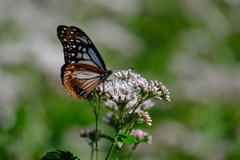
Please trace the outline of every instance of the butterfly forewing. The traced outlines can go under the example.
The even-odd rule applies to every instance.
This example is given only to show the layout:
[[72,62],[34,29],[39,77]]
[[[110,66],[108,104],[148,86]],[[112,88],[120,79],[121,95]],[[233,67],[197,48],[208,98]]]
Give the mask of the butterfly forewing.
[[58,37],[61,42],[63,46],[64,55],[65,63],[69,64],[74,63],[85,63],[95,65],[104,70],[106,70],[105,64],[103,61],[101,56],[89,37],[80,29],[76,27],[73,26],[69,27],[62,25],[58,27],[57,32]]
[[62,81],[65,87],[67,92],[73,97],[79,99],[85,97],[99,84],[105,81],[112,71],[106,70],[105,64],[96,48],[90,39],[82,30],[78,28],[73,26],[69,27],[61,25],[57,27],[57,35],[63,46],[64,57],[65,63],[61,68],[61,72]]

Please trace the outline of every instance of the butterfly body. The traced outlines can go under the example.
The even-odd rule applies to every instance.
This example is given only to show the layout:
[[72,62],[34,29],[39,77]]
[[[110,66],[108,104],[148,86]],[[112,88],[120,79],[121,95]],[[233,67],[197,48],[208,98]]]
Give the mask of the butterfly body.
[[88,36],[80,29],[76,27],[72,26],[68,27],[63,25],[59,25],[57,29],[57,35],[62,44],[63,48],[65,64],[61,67],[61,74],[62,82],[66,90],[71,96],[75,98],[80,99],[85,97],[101,83],[107,80],[108,77],[112,74],[112,70],[107,70],[104,62],[101,56],[92,42]]

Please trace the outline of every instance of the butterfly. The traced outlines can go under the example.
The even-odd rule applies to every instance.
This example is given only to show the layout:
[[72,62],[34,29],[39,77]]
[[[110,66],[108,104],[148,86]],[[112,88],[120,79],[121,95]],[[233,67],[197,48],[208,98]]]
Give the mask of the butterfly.
[[62,82],[68,94],[77,99],[86,98],[87,95],[92,91],[101,83],[105,82],[110,75],[112,74],[112,70],[107,70],[104,62],[101,56],[93,43],[89,37],[80,29],[74,26],[69,26],[61,25],[57,27],[57,35],[59,40],[60,40],[63,47],[64,57],[65,63],[61,69],[61,76]]

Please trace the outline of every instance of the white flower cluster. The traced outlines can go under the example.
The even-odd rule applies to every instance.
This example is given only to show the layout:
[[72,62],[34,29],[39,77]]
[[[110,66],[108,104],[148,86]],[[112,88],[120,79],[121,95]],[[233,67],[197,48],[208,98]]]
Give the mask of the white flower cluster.
[[155,105],[151,98],[159,100],[163,98],[163,99],[170,102],[168,89],[161,83],[159,83],[156,81],[152,81],[151,80],[149,84],[146,79],[142,77],[138,74],[134,73],[130,70],[126,71],[116,72],[113,79],[104,84],[99,85],[96,89],[97,93],[101,99],[105,100],[105,106],[111,110],[109,114],[105,116],[104,122],[114,126],[114,122],[119,118],[120,112],[124,110],[127,117],[131,115],[135,122],[140,123],[145,123],[150,126],[152,125],[152,121],[150,116],[148,110]]
[[150,84],[148,83],[146,79],[142,77],[138,74],[134,73],[130,70],[126,71],[123,71],[115,73],[114,72],[115,79],[119,79],[127,81],[129,85],[130,83],[133,88],[134,88],[138,95],[139,96],[143,99],[147,99],[152,98],[159,100],[162,98],[167,101],[170,101],[169,97],[170,98],[168,90],[161,82],[159,83],[156,81],[150,81]]
[[96,90],[100,96],[104,99],[108,99],[112,100],[116,103],[124,103],[126,104],[131,101],[137,98],[140,98],[144,100],[149,100],[147,99],[153,98],[159,100],[163,99],[167,101],[170,101],[169,91],[168,90],[160,81],[160,83],[156,81],[150,81],[150,85],[146,79],[142,77],[138,74],[134,73],[130,70],[126,71],[123,71],[115,73],[114,74],[114,78],[107,83],[102,84],[97,87]]
[[[136,140],[141,141],[147,136],[147,143],[150,144],[152,143],[152,136],[149,136],[149,134],[138,129],[135,130],[133,129],[136,123],[144,123],[151,127],[152,123],[152,120],[149,114],[148,110],[152,108],[156,104],[151,100],[154,99],[159,100],[163,99],[170,102],[169,90],[160,82],[154,81],[149,82],[138,74],[134,73],[131,70],[118,72],[113,74],[114,77],[110,80],[97,86],[94,93],[92,92],[89,99],[93,101],[95,97],[100,98],[105,101],[105,106],[111,111],[104,115],[103,121],[107,124],[113,127],[118,135],[123,134],[130,134],[127,132],[131,131],[130,135],[134,136]],[[80,132],[80,136],[89,138],[91,142],[97,141],[93,135],[94,130],[85,130]],[[103,133],[99,132],[99,137],[103,137]]]

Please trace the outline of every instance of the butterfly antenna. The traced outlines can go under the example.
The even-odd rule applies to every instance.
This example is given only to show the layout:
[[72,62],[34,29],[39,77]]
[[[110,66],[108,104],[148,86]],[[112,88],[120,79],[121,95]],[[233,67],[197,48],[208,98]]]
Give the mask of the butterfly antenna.
[[134,68],[128,67],[126,68],[114,68],[110,70],[122,69],[127,69],[136,70]]

